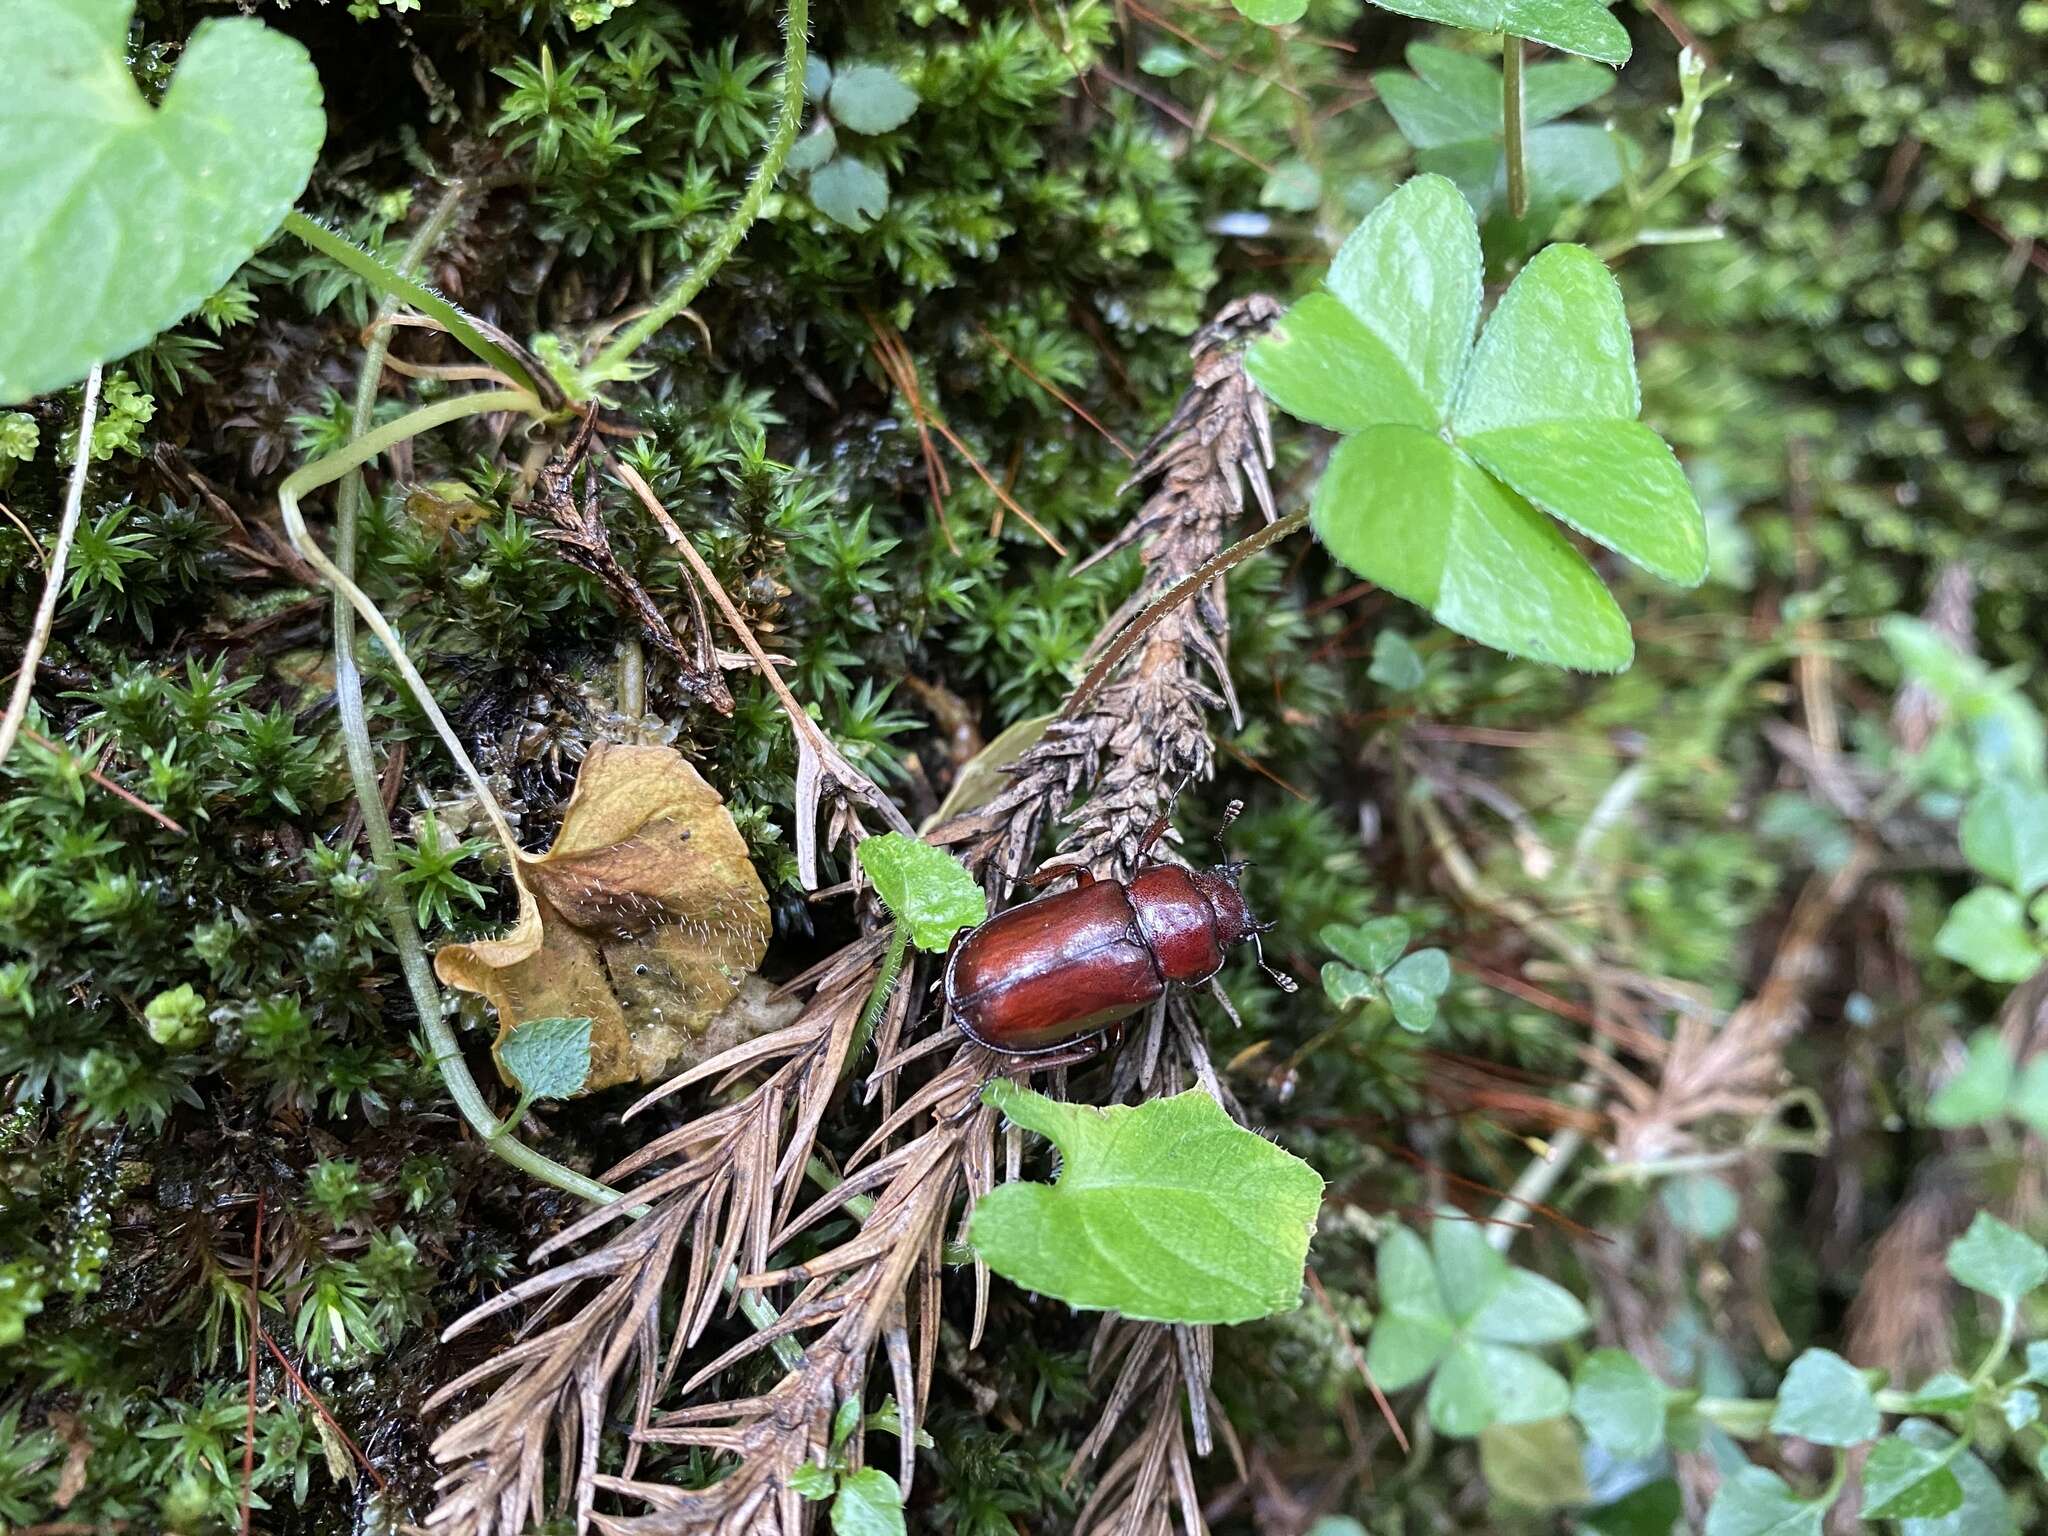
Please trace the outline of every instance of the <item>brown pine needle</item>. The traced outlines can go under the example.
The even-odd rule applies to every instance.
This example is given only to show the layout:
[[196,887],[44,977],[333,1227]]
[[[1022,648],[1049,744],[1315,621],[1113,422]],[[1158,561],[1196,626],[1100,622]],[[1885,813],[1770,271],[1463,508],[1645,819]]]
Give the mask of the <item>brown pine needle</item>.
[[[927,425],[948,442],[996,497],[999,503],[1040,537],[1057,554],[1064,557],[1069,551],[992,476],[983,463],[925,402],[918,384],[914,363],[901,336],[872,314],[863,312],[876,336],[875,354],[887,377],[904,396],[922,432]],[[944,510],[940,503],[941,519],[944,528]]]
[[979,333],[1033,383],[1059,401],[1103,437],[1129,461],[1135,462],[1137,455],[1126,443],[1073,398],[1035,371],[984,325],[977,322]]
[[356,1442],[338,1422],[266,1330],[259,1327],[258,1336],[290,1378],[315,1409],[322,1419],[340,1438],[353,1457],[374,1483],[380,1494],[389,1494],[387,1480],[368,1459]]

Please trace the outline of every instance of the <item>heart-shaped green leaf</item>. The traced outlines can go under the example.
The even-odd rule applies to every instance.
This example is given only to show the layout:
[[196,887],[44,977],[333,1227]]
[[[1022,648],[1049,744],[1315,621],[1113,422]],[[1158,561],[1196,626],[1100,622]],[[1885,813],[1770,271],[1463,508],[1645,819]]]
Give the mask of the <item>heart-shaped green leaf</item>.
[[2048,793],[2007,778],[1986,785],[1974,795],[1960,823],[1961,849],[1974,867],[2023,896],[2048,884]]
[[1097,1109],[1054,1101],[998,1078],[983,1093],[1015,1123],[1049,1137],[1063,1156],[1056,1184],[1008,1183],[983,1196],[973,1215],[969,1240],[989,1266],[1018,1284],[1082,1308],[1115,1310],[1130,1318],[1187,1323],[1236,1323],[1298,1306],[1308,1240],[1321,1200],[1322,1180],[1307,1164],[1238,1124],[1199,1088],[1132,1107]]
[[72,383],[96,364],[125,356],[189,313],[223,284],[273,232],[307,183],[326,128],[319,80],[303,46],[250,18],[210,18],[196,28],[159,107],[148,105],[127,68],[125,39],[133,0],[7,0],[0,8],[0,249],[7,252],[7,281],[0,285],[0,400],[19,400]]
[[[1471,209],[1453,185],[1439,176],[1414,177],[1371,213],[1341,247],[1325,279],[1329,292],[1391,351],[1431,407],[1425,424],[1433,427],[1447,417],[1472,344],[1483,297],[1483,254]],[[1369,416],[1360,425],[1406,420],[1389,410]],[[1282,332],[1296,330],[1291,311]]]
[[1636,418],[1641,406],[1631,339],[1619,286],[1602,261],[1583,247],[1558,244],[1539,253],[1508,288],[1474,351],[1451,424],[1460,446],[1528,500],[1580,532],[1669,581],[1694,586],[1706,573],[1705,527],[1686,478],[1671,450]]
[[1451,973],[1447,954],[1439,948],[1428,948],[1407,955],[1394,965],[1384,977],[1385,991],[1397,1021],[1403,1028],[1416,1033],[1426,1032],[1435,1022],[1437,1001],[1448,987]]
[[1861,1373],[1840,1356],[1823,1348],[1809,1348],[1794,1361],[1781,1384],[1770,1426],[1775,1434],[1796,1436],[1815,1444],[1846,1448],[1875,1438],[1882,1426],[1875,1399]]
[[1616,66],[1626,63],[1633,49],[1627,31],[1599,0],[1373,0],[1381,9],[1478,32],[1505,33]]
[[1966,1233],[1949,1246],[1945,1260],[1950,1273],[1961,1285],[1993,1297],[2008,1307],[2015,1307],[2021,1298],[2048,1280],[2048,1252],[2038,1242],[1985,1212],[1978,1211]]
[[1319,930],[1318,939],[1325,947],[1361,970],[1376,975],[1386,971],[1407,947],[1410,935],[1409,924],[1399,916],[1374,918],[1358,925],[1326,924]]
[[1955,903],[1934,939],[1935,952],[1968,968],[1987,980],[2010,984],[2026,980],[2041,967],[2043,956],[2019,899],[2007,890],[1986,886],[1971,890]]
[[841,153],[836,155],[810,175],[808,186],[812,202],[826,216],[856,232],[868,229],[889,207],[890,196],[888,180],[883,173],[864,159]]
[[1780,1476],[1764,1468],[1746,1465],[1723,1482],[1707,1514],[1705,1536],[1821,1536],[1828,1501],[1800,1498]]
[[523,1101],[570,1098],[582,1090],[590,1072],[593,1020],[588,1017],[549,1017],[528,1020],[513,1027],[497,1046],[499,1062],[518,1087]]
[[920,102],[916,92],[893,71],[883,66],[859,63],[841,66],[830,83],[828,105],[835,123],[859,134],[879,134],[899,127],[914,114]]
[[1311,524],[1335,557],[1359,574],[1428,609],[1445,625],[1497,649],[1569,667],[1611,672],[1626,667],[1634,652],[1626,619],[1588,563],[1542,514],[1437,435],[1402,426],[1378,426],[1356,433],[1336,448],[1311,500]]

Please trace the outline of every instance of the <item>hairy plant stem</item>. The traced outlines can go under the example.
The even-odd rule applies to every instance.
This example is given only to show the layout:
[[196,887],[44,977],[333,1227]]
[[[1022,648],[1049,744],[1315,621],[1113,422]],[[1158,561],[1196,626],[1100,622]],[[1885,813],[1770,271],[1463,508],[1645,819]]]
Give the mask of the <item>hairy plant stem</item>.
[[784,18],[785,42],[780,111],[744,195],[698,259],[648,312],[624,328],[594,359],[590,370],[598,379],[613,374],[651,337],[660,331],[694,300],[728,259],[758,217],[794,143],[803,116],[809,0],[788,0]]
[[91,444],[99,400],[102,366],[94,364],[85,380],[77,449],[56,540],[48,562],[45,585],[16,674],[13,692],[0,723],[0,764],[5,762],[26,717],[37,669],[53,630],[57,605],[61,599],[67,562],[81,515],[83,493],[91,458]]
[[[501,1124],[485,1101],[445,1017],[443,1004],[417,924],[396,883],[395,840],[385,807],[368,729],[361,674],[356,662],[356,536],[367,497],[359,463],[344,469],[337,495],[332,568],[335,689],[341,739],[374,864],[379,873],[387,926],[437,1070],[465,1119],[494,1154],[551,1185],[604,1204],[622,1198],[617,1191],[557,1163],[519,1141],[510,1133],[518,1117]],[[351,448],[370,439],[376,393],[390,339],[389,327],[377,326],[370,335],[356,389],[350,431]],[[398,276],[409,274],[444,235],[468,190],[460,181],[447,189],[399,258]],[[293,540],[317,569],[323,564],[312,545],[292,527]],[[332,461],[323,460],[291,477],[295,481]],[[414,688],[424,707],[433,710],[422,684]]]
[[[476,320],[411,275],[425,252],[418,240],[439,217],[444,231],[449,198],[468,194],[468,184],[457,183],[436,208],[394,268],[345,236],[294,209],[287,214],[282,227],[309,246],[332,259],[390,297],[400,299],[438,322],[466,349],[525,389],[538,394],[541,389],[525,365],[503,346],[483,334]],[[373,388],[382,365],[380,348],[378,367],[363,374]]]
[[1524,40],[1508,33],[1503,36],[1503,83],[1504,147],[1506,166],[1506,187],[1510,215],[1518,220],[1527,214],[1529,198],[1525,142],[1524,73]]
[[1244,539],[1227,547],[1165,592],[1152,606],[1133,620],[1095,664],[1063,705],[1057,719],[1075,719],[1120,665],[1155,626],[1219,576],[1307,525],[1309,514],[1305,509],[1280,518]]

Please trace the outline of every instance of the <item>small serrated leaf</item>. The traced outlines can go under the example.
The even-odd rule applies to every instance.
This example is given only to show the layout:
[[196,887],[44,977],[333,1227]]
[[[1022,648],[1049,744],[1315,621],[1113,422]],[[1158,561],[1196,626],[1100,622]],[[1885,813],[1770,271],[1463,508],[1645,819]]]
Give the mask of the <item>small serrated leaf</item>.
[[841,64],[829,85],[828,108],[836,124],[859,134],[879,134],[899,127],[915,113],[920,101],[915,91],[892,70],[872,63]]
[[892,832],[864,839],[856,852],[860,863],[892,917],[908,926],[913,944],[930,953],[944,950],[959,930],[980,924],[987,917],[986,894],[956,857],[919,839]]
[[567,1099],[581,1091],[589,1076],[593,1020],[589,1017],[547,1017],[524,1021],[510,1030],[498,1045],[498,1061],[515,1082],[524,1100]]

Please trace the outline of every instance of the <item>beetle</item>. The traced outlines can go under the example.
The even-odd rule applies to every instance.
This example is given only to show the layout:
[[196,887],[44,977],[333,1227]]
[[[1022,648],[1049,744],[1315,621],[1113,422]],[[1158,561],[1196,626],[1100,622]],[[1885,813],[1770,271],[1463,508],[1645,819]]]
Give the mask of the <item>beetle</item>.
[[[1218,974],[1230,950],[1270,929],[1253,918],[1239,886],[1243,863],[1224,863],[1198,870],[1158,862],[1125,881],[1095,878],[1088,870],[1065,866],[1042,871],[1040,878],[1076,877],[1075,886],[1010,908],[963,935],[948,956],[943,979],[946,1009],[969,1039],[1010,1056],[1040,1056],[1082,1043],[1158,1000],[1172,987],[1196,985]],[[1284,989],[1293,990],[1292,980],[1273,973]]]

